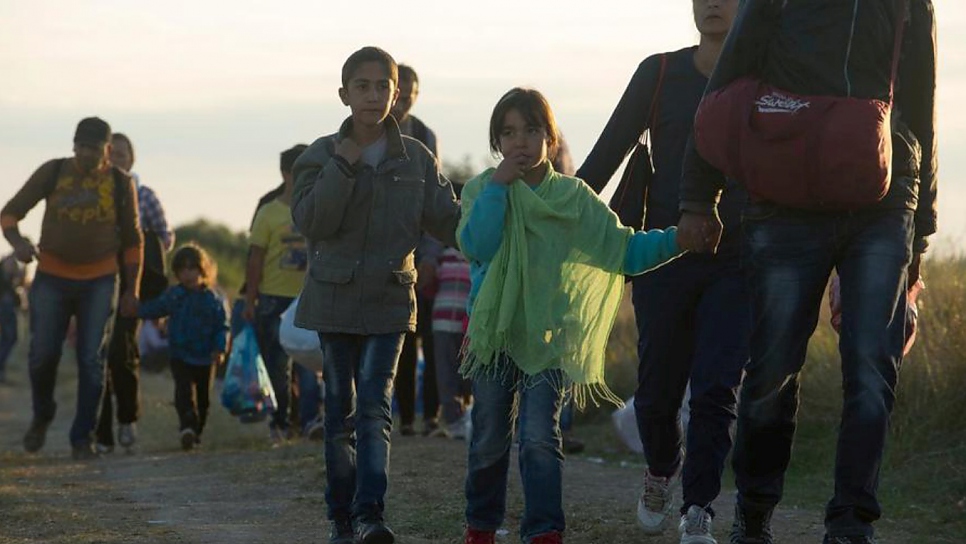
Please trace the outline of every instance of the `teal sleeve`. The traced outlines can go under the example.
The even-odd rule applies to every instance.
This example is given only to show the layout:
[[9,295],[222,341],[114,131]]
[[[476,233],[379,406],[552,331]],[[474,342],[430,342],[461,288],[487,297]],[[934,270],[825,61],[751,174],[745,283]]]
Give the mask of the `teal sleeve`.
[[460,247],[466,257],[470,260],[480,262],[490,262],[496,254],[502,242],[508,199],[508,187],[502,184],[487,182],[474,202],[467,223],[460,235]]
[[677,235],[677,227],[671,227],[666,230],[657,229],[635,232],[629,242],[624,261],[624,273],[630,275],[640,275],[669,261],[683,253],[678,246],[676,239]]

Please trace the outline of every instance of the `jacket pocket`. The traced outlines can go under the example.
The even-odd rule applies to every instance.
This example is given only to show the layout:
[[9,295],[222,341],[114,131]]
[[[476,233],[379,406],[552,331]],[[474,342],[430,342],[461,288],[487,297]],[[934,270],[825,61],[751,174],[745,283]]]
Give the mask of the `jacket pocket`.
[[415,284],[419,275],[415,268],[405,270],[393,270],[385,289],[384,301],[386,316],[395,322],[414,319],[416,308]]
[[310,267],[310,274],[313,280],[320,282],[339,284],[347,284],[352,280],[354,273],[354,266],[313,263],[314,265]]

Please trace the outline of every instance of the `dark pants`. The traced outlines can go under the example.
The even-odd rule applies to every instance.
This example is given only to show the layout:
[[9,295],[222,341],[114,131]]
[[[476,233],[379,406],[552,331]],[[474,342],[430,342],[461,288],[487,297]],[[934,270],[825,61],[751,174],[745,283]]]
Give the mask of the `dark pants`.
[[57,407],[54,396],[58,368],[71,317],[76,317],[77,339],[76,347],[78,368],[77,401],[75,417],[70,432],[70,440],[73,446],[81,447],[92,442],[102,396],[107,346],[113,322],[116,293],[116,275],[112,274],[88,280],[75,280],[58,277],[42,272],[37,272],[29,294],[31,339],[28,358],[33,404],[33,416],[36,420],[48,422],[54,418]]
[[471,382],[461,376],[459,372],[460,360],[460,352],[464,337],[463,333],[439,332],[434,332],[437,379],[437,390],[438,396],[441,400],[441,414],[444,422],[448,425],[456,424],[464,415],[465,409],[472,395]]
[[[732,444],[731,428],[736,416],[737,389],[747,360],[750,325],[746,280],[735,256],[687,255],[633,280],[633,300],[639,332],[639,380],[634,402],[638,425],[649,470],[657,476],[670,477],[682,467],[683,513],[694,504],[713,512],[710,505],[720,492],[724,464]],[[682,436],[678,414],[690,379],[691,384],[690,421],[686,441],[687,456],[682,460]]]
[[259,295],[255,321],[255,329],[260,351],[266,366],[276,396],[277,406],[270,423],[270,427],[285,430],[289,428],[289,409],[292,398],[292,374],[294,370],[298,377],[299,391],[299,419],[303,429],[317,418],[319,414],[320,387],[316,373],[292,361],[281,345],[279,338],[281,315],[293,302],[294,298],[266,295]]
[[395,391],[402,425],[412,425],[415,418],[415,405],[417,390],[417,373],[418,351],[417,341],[421,342],[424,358],[424,364],[422,390],[422,399],[423,417],[426,422],[436,420],[440,405],[436,375],[436,363],[432,325],[432,313],[433,299],[418,295],[417,332],[406,334],[395,380]]
[[15,293],[5,293],[0,296],[0,375],[5,374],[7,362],[14,347],[18,340],[18,329],[17,312],[19,305]]
[[173,358],[170,363],[172,373],[175,383],[175,405],[179,420],[179,430],[192,429],[199,437],[205,426],[209,410],[211,384],[214,373],[214,365],[199,365],[189,364]]
[[323,353],[325,442],[324,446],[327,487],[325,494],[329,520],[382,518],[384,498],[388,485],[388,469],[392,420],[391,408],[393,380],[403,340],[403,333],[364,336],[360,335],[319,333]]
[[841,281],[842,325],[839,340],[843,382],[843,403],[836,457],[834,494],[826,509],[826,529],[830,536],[872,536],[872,524],[882,513],[876,495],[884,446],[893,405],[905,334],[905,290],[913,236],[913,212],[904,210],[875,210],[858,213],[821,214],[792,211],[769,206],[755,206],[746,211],[743,223],[751,295],[753,326],[750,360],[743,384],[733,462],[741,506],[750,509],[772,509],[780,500],[796,427],[800,372],[806,357],[807,344],[816,327],[824,293],[831,271],[836,268]]
[[122,424],[135,423],[139,418],[139,383],[140,365],[138,343],[139,319],[118,316],[114,323],[114,327],[108,350],[107,369],[104,394],[96,434],[98,444],[114,445],[113,425],[114,415],[114,397],[117,404],[117,421]]

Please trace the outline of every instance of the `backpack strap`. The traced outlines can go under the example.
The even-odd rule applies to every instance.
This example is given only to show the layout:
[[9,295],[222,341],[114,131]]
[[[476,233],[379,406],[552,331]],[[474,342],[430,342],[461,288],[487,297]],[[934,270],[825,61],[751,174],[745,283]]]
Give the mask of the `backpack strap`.
[[68,159],[61,158],[57,160],[51,176],[46,181],[44,194],[47,198],[53,193],[56,188],[59,177],[64,165]]

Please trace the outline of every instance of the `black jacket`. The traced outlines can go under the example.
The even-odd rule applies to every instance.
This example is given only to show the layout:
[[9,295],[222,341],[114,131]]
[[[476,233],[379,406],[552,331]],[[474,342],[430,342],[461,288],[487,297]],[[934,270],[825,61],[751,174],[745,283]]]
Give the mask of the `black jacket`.
[[[890,85],[897,11],[902,0],[747,0],[741,8],[706,91],[711,92],[744,75],[755,74],[776,87],[801,94],[888,99]],[[875,206],[883,208],[915,209],[915,251],[925,251],[927,237],[936,231],[937,149],[935,125],[936,55],[935,15],[931,0],[909,0],[909,10],[901,17],[905,21],[893,110],[893,180],[888,195]],[[724,185],[724,177],[699,156],[691,140],[686,153],[681,193],[681,210],[707,213],[712,209]]]

